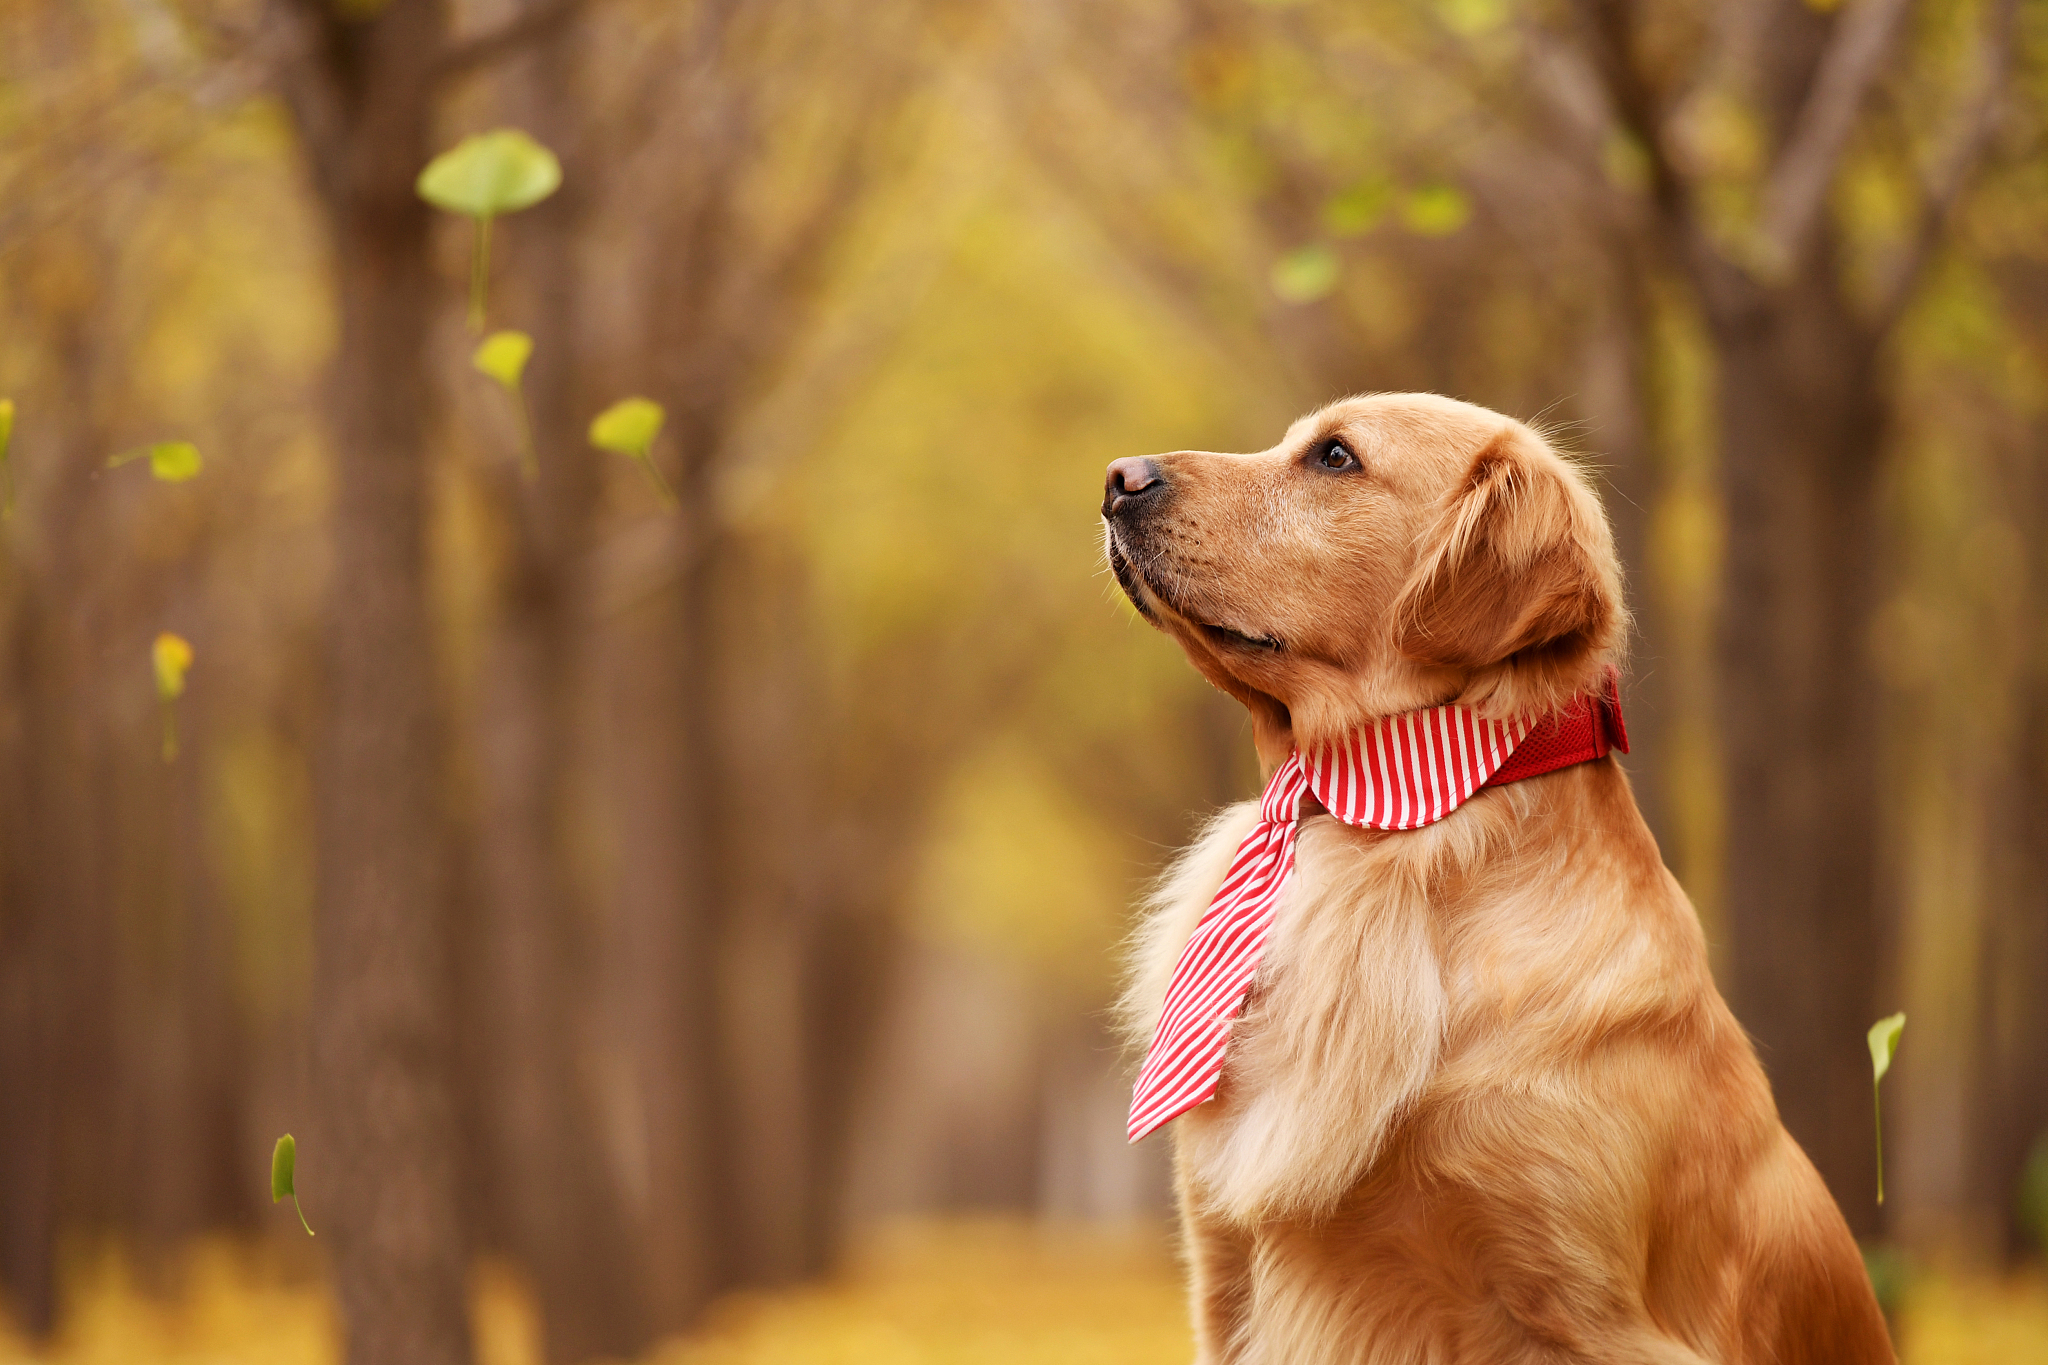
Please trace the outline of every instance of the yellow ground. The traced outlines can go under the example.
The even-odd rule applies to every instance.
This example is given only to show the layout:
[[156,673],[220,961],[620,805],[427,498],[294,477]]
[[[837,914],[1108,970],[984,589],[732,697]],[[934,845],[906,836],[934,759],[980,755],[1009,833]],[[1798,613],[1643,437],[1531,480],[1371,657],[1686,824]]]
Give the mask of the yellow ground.
[[[701,1334],[664,1344],[644,1365],[1129,1365],[1181,1365],[1189,1356],[1175,1272],[1157,1235],[983,1222],[900,1228],[874,1238],[840,1276],[819,1285],[772,1294],[739,1296],[719,1307]],[[336,1365],[332,1308],[318,1286],[281,1270],[252,1249],[213,1241],[194,1249],[173,1293],[146,1294],[136,1286],[117,1254],[105,1253],[75,1272],[67,1324],[49,1350],[37,1352],[0,1327],[1,1365]],[[2048,1365],[2048,1279],[2037,1273],[2004,1282],[1927,1277],[1916,1283],[1902,1324],[1905,1365]],[[512,1277],[487,1270],[477,1280],[479,1365],[535,1365],[530,1315]]]

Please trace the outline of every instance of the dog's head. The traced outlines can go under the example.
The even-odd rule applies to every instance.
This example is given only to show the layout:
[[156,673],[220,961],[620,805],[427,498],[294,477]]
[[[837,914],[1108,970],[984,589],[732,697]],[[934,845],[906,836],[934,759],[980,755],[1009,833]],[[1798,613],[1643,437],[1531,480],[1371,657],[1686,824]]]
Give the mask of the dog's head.
[[1262,759],[1277,763],[1293,744],[1321,743],[1377,717],[1454,700],[1494,717],[1538,714],[1594,687],[1626,632],[1613,539],[1598,501],[1580,472],[1527,426],[1482,408],[1432,395],[1398,394],[1348,398],[1296,422],[1277,446],[1252,455],[1184,451],[1110,465],[1103,509],[1110,567],[1139,612],[1177,638],[1201,673],[1250,708]]

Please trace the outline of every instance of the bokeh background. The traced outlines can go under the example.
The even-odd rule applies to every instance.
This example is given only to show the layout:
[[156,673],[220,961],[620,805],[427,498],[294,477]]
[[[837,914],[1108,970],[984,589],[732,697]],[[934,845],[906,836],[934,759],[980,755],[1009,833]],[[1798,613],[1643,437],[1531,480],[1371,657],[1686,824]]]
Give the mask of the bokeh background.
[[[1131,899],[1209,810],[1257,789],[1246,724],[1123,605],[1099,565],[1096,502],[1109,458],[1174,448],[1262,449],[1301,411],[1353,390],[1438,389],[1541,422],[1600,476],[1640,624],[1627,688],[1635,788],[1706,926],[1723,988],[1761,1045],[1785,1114],[1866,1242],[1911,1362],[2048,1360],[2048,400],[2048,5],[2013,0],[0,0],[0,395],[15,402],[0,568],[0,1360],[377,1362],[1184,1360],[1161,1144],[1123,1145],[1124,1064],[1103,1021]],[[561,192],[494,227],[489,320],[537,339],[525,382],[540,477],[521,478],[517,409],[469,363],[469,226],[418,201],[413,177],[463,134],[521,127],[560,154]],[[661,402],[667,506],[631,462],[587,443],[591,415],[628,394]],[[1910,1019],[1884,1098],[1888,1203],[1876,1205],[1867,1025],[1897,1008]],[[272,1140],[290,1130],[312,1239],[267,1196]],[[174,439],[204,456],[189,482],[110,458]],[[193,648],[183,695],[159,699],[151,643],[171,631]]]

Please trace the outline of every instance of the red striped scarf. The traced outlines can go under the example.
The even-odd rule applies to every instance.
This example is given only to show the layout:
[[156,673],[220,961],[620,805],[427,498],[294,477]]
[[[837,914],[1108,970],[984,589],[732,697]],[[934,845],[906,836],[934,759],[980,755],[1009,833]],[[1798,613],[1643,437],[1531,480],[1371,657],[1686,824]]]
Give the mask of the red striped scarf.
[[1482,787],[1502,785],[1629,749],[1618,697],[1618,675],[1610,668],[1603,693],[1580,698],[1538,722],[1485,720],[1466,708],[1447,705],[1381,719],[1335,743],[1293,753],[1272,775],[1262,797],[1259,821],[1239,845],[1227,875],[1178,960],[1133,1096],[1127,1134],[1132,1143],[1214,1095],[1220,1077],[1229,1030],[1247,994],[1280,896],[1293,867],[1301,798],[1310,792],[1332,816],[1356,827],[1409,830],[1443,819]]

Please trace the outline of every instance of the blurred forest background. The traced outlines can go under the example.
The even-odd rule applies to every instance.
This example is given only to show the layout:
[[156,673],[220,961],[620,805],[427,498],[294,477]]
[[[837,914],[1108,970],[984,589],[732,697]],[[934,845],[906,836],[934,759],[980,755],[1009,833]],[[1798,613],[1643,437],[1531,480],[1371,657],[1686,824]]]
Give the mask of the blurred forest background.
[[[465,1307],[479,1257],[527,1285],[536,1340],[552,1363],[641,1354],[728,1294],[814,1278],[885,1219],[1007,1211],[1061,1226],[1157,1220],[1167,1204],[1161,1143],[1124,1147],[1125,1072],[1102,1017],[1131,897],[1209,809],[1257,789],[1247,727],[1118,597],[1099,567],[1096,501],[1109,458],[1174,448],[1261,449],[1306,408],[1353,390],[1437,389],[1548,423],[1604,477],[1641,625],[1627,691],[1637,792],[1706,924],[1724,989],[1763,1049],[1784,1112],[1861,1234],[1981,1275],[2041,1253],[2021,1187],[2048,1172],[2048,343],[2048,4],[1976,0],[0,0],[0,395],[16,404],[0,534],[0,1288],[21,1341],[88,1319],[109,1245],[157,1284],[187,1246],[330,1280],[353,1361],[456,1365],[491,1339]],[[469,362],[469,228],[414,195],[420,167],[468,132],[519,126],[560,154],[562,191],[495,226],[490,321],[536,337],[526,385],[540,476],[521,478],[516,410]],[[586,443],[591,415],[630,393],[663,403],[666,506],[628,461]],[[1911,1017],[1885,1102],[1890,1203],[1875,1206],[1866,1025],[1898,1007]],[[150,658],[161,631],[194,651],[168,763]],[[264,1197],[271,1141],[290,1129],[314,1244]],[[203,471],[173,484],[109,458],[169,439],[195,443]],[[932,1263],[1021,1285],[1021,1263],[946,1252]]]

